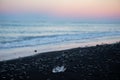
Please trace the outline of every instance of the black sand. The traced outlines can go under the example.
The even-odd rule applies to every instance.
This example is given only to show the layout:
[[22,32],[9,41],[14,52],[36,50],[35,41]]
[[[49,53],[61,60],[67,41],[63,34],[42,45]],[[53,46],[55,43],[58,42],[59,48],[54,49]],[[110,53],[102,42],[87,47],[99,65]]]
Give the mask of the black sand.
[[[36,55],[34,56],[16,59],[15,60],[5,61],[0,62],[0,80],[120,80],[120,42],[118,43],[106,45],[99,45],[92,47],[77,48],[68,50],[58,51],[41,54]],[[65,66],[66,70],[64,72],[54,73],[52,71],[53,68],[57,66]]]

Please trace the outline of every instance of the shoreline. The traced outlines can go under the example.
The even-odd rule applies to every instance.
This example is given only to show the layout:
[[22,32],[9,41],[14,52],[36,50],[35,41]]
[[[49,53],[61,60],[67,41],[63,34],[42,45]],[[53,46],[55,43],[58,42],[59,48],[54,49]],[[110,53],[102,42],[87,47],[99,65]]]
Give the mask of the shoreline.
[[38,54],[33,56],[16,59],[7,61],[4,61],[0,62],[0,80],[120,80],[120,42],[117,43],[100,45],[89,47],[81,47],[64,50],[59,51],[47,52],[43,54]]
[[[101,40],[88,42],[80,43],[72,43],[59,45],[53,46],[55,45],[45,46],[41,46],[29,47],[19,48],[4,50],[0,50],[0,61],[3,61],[15,59],[24,57],[31,56],[38,54],[49,52],[56,51],[66,50],[80,47],[89,47],[99,45],[107,44],[111,44],[115,43],[120,42],[120,39],[110,39],[108,40],[103,40],[105,41]],[[37,50],[37,52],[33,52],[36,50]]]

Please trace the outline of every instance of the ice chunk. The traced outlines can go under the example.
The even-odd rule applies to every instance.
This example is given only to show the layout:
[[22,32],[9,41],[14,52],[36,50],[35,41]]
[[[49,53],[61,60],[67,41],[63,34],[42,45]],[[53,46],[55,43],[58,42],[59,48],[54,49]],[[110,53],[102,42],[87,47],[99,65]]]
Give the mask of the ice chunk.
[[67,69],[63,66],[58,66],[54,68],[53,68],[52,72],[55,73],[63,72]]

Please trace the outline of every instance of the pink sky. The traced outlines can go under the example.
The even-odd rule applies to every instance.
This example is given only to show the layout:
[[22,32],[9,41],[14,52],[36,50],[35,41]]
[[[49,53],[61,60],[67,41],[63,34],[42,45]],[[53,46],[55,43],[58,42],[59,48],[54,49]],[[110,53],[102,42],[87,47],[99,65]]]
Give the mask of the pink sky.
[[15,13],[13,14],[24,13],[22,14],[27,13],[46,13],[50,15],[52,15],[64,17],[120,17],[120,0],[0,0],[0,12],[3,13]]

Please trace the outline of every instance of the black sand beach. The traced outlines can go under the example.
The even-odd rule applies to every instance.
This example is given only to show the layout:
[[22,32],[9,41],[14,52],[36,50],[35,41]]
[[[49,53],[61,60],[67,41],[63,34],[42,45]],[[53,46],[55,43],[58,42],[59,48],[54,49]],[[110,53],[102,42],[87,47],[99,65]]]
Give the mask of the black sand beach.
[[[111,44],[97,45],[92,47],[76,48],[68,50],[57,51],[40,54],[38,54],[34,56],[26,57],[12,60],[6,61],[1,61],[0,64],[0,80],[120,80],[120,41],[119,43]],[[55,67],[60,67],[64,68],[64,70],[59,72],[59,71],[54,72]],[[37,52],[36,50],[35,52]]]

